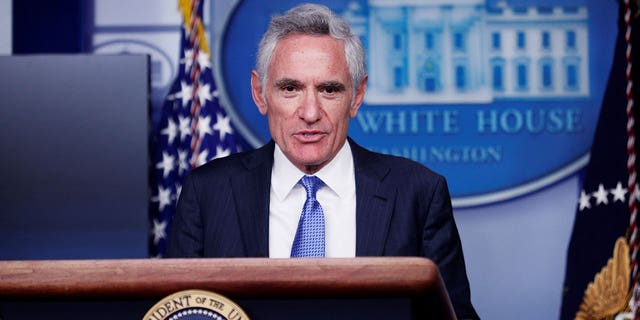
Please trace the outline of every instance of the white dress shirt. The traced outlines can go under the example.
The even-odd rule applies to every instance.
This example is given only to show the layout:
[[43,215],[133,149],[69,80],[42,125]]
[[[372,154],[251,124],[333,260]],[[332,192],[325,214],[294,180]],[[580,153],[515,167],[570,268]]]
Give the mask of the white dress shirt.
[[[349,143],[345,143],[333,160],[315,174],[325,185],[318,190],[316,197],[322,207],[325,218],[325,257],[355,257],[356,227],[356,220],[355,216],[356,208],[355,175],[352,155]],[[286,157],[276,143],[273,169],[271,179],[269,229],[269,257],[274,258],[290,258],[291,249],[306,196],[305,188],[297,182],[306,174],[296,168]]]

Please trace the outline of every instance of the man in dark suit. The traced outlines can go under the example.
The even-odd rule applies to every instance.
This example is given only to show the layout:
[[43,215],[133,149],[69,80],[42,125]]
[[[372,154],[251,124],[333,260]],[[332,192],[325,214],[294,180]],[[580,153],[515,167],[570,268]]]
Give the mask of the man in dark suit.
[[302,5],[290,10],[282,16],[273,19],[259,46],[256,70],[251,75],[252,94],[259,111],[267,116],[272,140],[259,149],[212,161],[192,171],[184,184],[173,222],[167,257],[287,257],[308,256],[331,257],[380,256],[422,256],[431,259],[438,265],[458,318],[478,319],[470,300],[470,292],[460,240],[453,216],[450,197],[445,179],[420,164],[407,159],[374,153],[363,148],[347,137],[349,120],[356,116],[365,94],[367,81],[364,50],[357,36],[352,35],[348,24],[324,6]]

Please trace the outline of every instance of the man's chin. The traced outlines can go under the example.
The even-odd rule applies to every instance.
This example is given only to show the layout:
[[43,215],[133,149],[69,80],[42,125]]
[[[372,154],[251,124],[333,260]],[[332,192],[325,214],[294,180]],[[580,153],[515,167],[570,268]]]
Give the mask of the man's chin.
[[327,157],[303,157],[298,159],[296,162],[301,165],[297,166],[304,168],[304,172],[308,174],[310,174],[314,173],[318,171],[328,163],[327,158]]

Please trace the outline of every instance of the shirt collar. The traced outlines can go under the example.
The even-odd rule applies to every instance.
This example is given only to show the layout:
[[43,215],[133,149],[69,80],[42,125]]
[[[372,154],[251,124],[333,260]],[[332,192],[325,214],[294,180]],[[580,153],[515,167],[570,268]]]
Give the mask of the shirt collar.
[[[355,191],[355,184],[353,158],[349,143],[345,142],[343,146],[332,160],[314,175],[323,181],[325,185],[339,197],[346,197]],[[274,162],[272,174],[272,183],[271,187],[278,199],[282,200],[287,197],[305,173],[301,171],[288,160],[276,143],[274,154]],[[350,178],[345,180],[345,176]]]

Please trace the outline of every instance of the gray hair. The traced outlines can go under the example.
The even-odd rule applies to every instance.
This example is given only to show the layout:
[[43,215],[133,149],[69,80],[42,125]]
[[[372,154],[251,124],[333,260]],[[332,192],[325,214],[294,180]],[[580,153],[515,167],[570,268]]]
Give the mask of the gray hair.
[[266,84],[268,67],[278,41],[292,34],[327,35],[344,42],[345,56],[351,78],[352,85],[354,92],[366,76],[365,55],[364,49],[358,37],[352,34],[348,23],[325,6],[316,4],[303,4],[289,10],[283,15],[272,18],[270,24],[259,45],[256,66],[262,85]]

